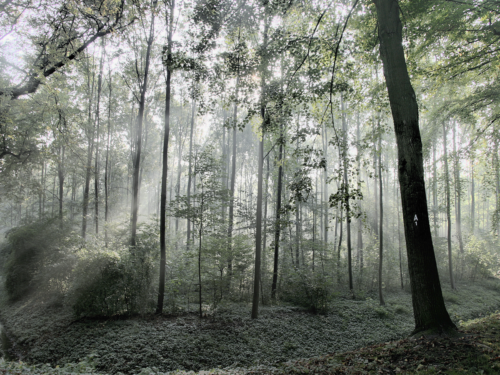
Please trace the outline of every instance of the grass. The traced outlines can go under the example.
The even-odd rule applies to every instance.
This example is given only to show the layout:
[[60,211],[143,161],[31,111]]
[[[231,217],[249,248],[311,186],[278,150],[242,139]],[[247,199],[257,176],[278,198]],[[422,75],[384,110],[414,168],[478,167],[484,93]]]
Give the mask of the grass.
[[[500,308],[500,297],[493,282],[461,285],[457,292],[444,286],[445,300],[451,316],[469,335],[459,339],[412,340],[406,339],[413,328],[411,298],[408,293],[398,291],[386,294],[386,306],[379,306],[377,299],[357,300],[338,298],[333,301],[330,312],[326,315],[314,315],[304,310],[289,306],[262,307],[259,320],[250,320],[250,305],[235,305],[222,307],[206,319],[200,320],[194,315],[176,316],[138,316],[125,319],[83,319],[75,322],[67,310],[48,305],[39,300],[19,302],[2,308],[1,319],[11,335],[16,338],[15,352],[26,362],[37,366],[21,364],[32,371],[47,372],[51,371],[81,373],[96,371],[108,373],[155,373],[171,371],[196,371],[214,369],[221,373],[308,373],[317,371],[323,373],[373,373],[386,369],[393,373],[435,373],[452,368],[459,372],[447,373],[468,373],[472,369],[482,369],[484,373],[498,373],[500,369],[495,367],[500,357],[497,338],[500,334],[499,315],[487,315]],[[0,362],[0,373],[8,366],[14,366],[13,362]],[[489,317],[466,323],[462,321],[486,315]],[[50,368],[41,364],[50,363]]]

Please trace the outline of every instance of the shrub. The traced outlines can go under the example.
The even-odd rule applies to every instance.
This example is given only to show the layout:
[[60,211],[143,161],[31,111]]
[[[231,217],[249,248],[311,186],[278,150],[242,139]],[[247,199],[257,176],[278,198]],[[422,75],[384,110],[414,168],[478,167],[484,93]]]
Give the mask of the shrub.
[[74,240],[64,222],[63,227],[57,218],[47,220],[39,221],[13,229],[7,234],[7,244],[1,251],[3,257],[7,258],[5,265],[5,288],[8,296],[11,301],[20,299],[32,291],[54,292],[62,296],[73,264],[70,256],[61,250]]
[[280,292],[281,299],[292,304],[310,309],[314,313],[318,313],[323,314],[329,311],[329,303],[333,297],[333,282],[326,276],[320,273],[312,273],[307,270],[296,270],[284,277],[284,283],[288,287]]
[[77,316],[84,316],[89,317],[139,313],[147,311],[154,305],[154,292],[151,287],[153,272],[153,261],[138,248],[132,253],[125,247],[118,251],[95,249],[90,250],[86,249],[80,252],[80,258],[74,272],[74,277],[71,289],[68,296],[68,301]]

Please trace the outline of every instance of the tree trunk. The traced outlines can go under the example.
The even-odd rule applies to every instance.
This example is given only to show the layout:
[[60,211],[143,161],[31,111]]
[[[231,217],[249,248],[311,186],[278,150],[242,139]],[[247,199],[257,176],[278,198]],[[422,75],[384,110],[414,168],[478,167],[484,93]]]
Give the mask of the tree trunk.
[[329,206],[328,187],[327,183],[328,175],[328,140],[326,124],[324,124],[322,129],[323,153],[326,162],[323,177],[324,183],[323,187],[324,197],[324,224],[323,222],[324,245],[327,246],[328,242],[328,216]]
[[229,204],[229,212],[228,235],[228,249],[229,253],[228,264],[228,275],[229,276],[228,285],[230,290],[231,279],[232,277],[232,237],[234,222],[234,207],[235,191],[236,169],[236,162],[237,130],[238,99],[239,83],[240,82],[239,69],[236,80],[235,95],[235,99],[233,117],[233,121],[232,128],[233,126],[232,139],[232,150],[231,173],[230,191]]
[[453,144],[454,160],[455,182],[455,191],[456,207],[455,211],[456,217],[456,233],[458,238],[459,244],[459,251],[463,256],[464,250],[463,239],[462,235],[461,216],[461,192],[460,169],[460,160],[457,152],[456,143],[456,130],[453,126]]
[[446,332],[455,331],[456,327],[451,320],[444,304],[431,236],[425,188],[421,139],[418,124],[418,107],[415,94],[407,71],[402,40],[402,27],[399,15],[399,5],[397,0],[374,0],[377,10],[380,50],[393,118],[398,149],[398,167],[408,259],[415,323],[414,333],[425,331],[436,332]]
[[446,203],[447,231],[448,258],[449,268],[449,272],[451,288],[455,289],[454,279],[453,274],[452,255],[451,238],[451,212],[450,195],[449,170],[448,166],[447,143],[447,133],[446,129],[445,122],[443,122],[443,136],[444,158],[445,187]]
[[344,105],[343,95],[341,92],[342,127],[343,131],[342,164],[343,164],[343,179],[345,199],[346,219],[347,244],[348,266],[348,270],[349,288],[352,294],[353,288],[352,265],[351,233],[351,216],[350,211],[348,169],[348,135],[347,124]]
[[256,244],[255,259],[254,274],[253,297],[251,317],[253,319],[258,318],[259,292],[259,287],[261,271],[261,256],[262,234],[262,207],[263,185],[263,145],[267,122],[268,120],[266,112],[266,76],[268,63],[267,52],[269,22],[269,18],[267,14],[267,5],[266,7],[265,14],[262,53],[263,53],[261,67],[261,95],[260,112],[262,121],[261,134],[259,142],[258,155],[258,184],[256,222]]
[[[359,217],[357,221],[358,226],[357,231],[357,259],[360,272],[361,272],[364,266],[363,251],[363,238],[362,234],[363,224],[363,218]],[[357,157],[356,155],[357,163],[357,167],[358,169],[357,176],[358,182],[357,180],[358,189],[361,189],[361,147],[360,143],[361,141],[359,111],[357,114],[357,126],[356,130],[357,138]]]
[[278,275],[279,249],[280,237],[281,225],[280,221],[281,211],[281,207],[283,164],[283,140],[284,142],[283,133],[283,125],[281,122],[280,127],[280,138],[278,168],[278,178],[276,198],[276,221],[275,225],[274,248],[273,278],[271,290],[271,297],[275,302],[276,298],[276,294]]
[[105,200],[105,224],[104,228],[105,234],[105,246],[108,247],[108,232],[107,225],[109,217],[109,204],[108,200],[109,196],[109,177],[110,173],[109,171],[110,167],[109,158],[110,149],[111,127],[111,109],[112,87],[112,83],[111,68],[109,71],[109,92],[108,113],[107,136],[106,152],[105,163],[104,188]]
[[[165,281],[166,261],[166,211],[167,189],[168,155],[168,151],[170,127],[170,107],[171,85],[171,72],[167,63],[166,72],[166,89],[164,129],[162,164],[161,190],[160,207],[160,268],[159,281],[158,298],[156,310],[156,314],[162,314],[163,309]],[[175,0],[172,0],[170,4],[168,23],[167,62],[171,62],[172,56],[172,45],[173,23],[174,18],[173,15],[175,8]]]
[[[196,102],[193,97],[192,106],[191,120],[190,135],[189,154],[188,169],[188,173],[187,196],[187,204],[190,208],[191,185],[192,181],[192,158],[193,140],[193,136],[195,120],[195,116]],[[191,233],[191,224],[189,220],[187,220],[187,240],[186,244],[188,248],[189,246],[190,239]]]
[[382,286],[383,286],[382,280],[383,258],[383,216],[383,194],[382,161],[381,157],[382,151],[382,143],[381,141],[382,137],[380,123],[380,118],[379,116],[378,123],[378,163],[379,192],[379,215],[380,213],[379,222],[379,260],[378,279],[379,299],[380,305],[385,305]]
[[474,170],[474,159],[472,156],[471,161],[471,209],[470,207],[471,215],[471,230],[472,234],[475,234],[475,191]]
[[82,238],[85,239],[86,237],[87,221],[89,198],[90,186],[91,170],[92,166],[93,146],[93,142],[95,129],[95,124],[90,130],[90,125],[92,122],[92,117],[91,113],[92,109],[92,100],[94,88],[94,76],[91,83],[90,76],[90,69],[87,65],[87,71],[88,77],[87,86],[89,94],[88,119],[87,140],[88,140],[87,151],[86,171],[85,176],[85,182],[83,196],[82,219]]
[[104,58],[104,39],[102,39],[102,47],[98,80],[95,121],[96,121],[96,128],[95,151],[94,178],[94,186],[95,202],[94,200],[95,210],[94,214],[95,220],[95,226],[96,236],[99,232],[99,167],[99,149],[100,127],[100,100],[102,89],[102,81]]
[[64,168],[65,146],[63,145],[61,146],[60,147],[60,155],[58,165],[59,190],[59,217],[61,229],[62,229],[63,223],[63,208],[64,186],[65,172]]
[[433,195],[433,221],[434,233],[435,237],[438,237],[438,226],[437,222],[438,218],[438,208],[437,185],[437,175],[436,152],[436,146],[433,142],[432,148],[433,158],[433,183],[432,187]]
[[[145,60],[144,77],[140,86],[140,94],[139,107],[137,119],[136,140],[135,154],[133,158],[133,172],[132,195],[132,207],[131,230],[131,245],[132,247],[136,246],[137,223],[138,219],[139,203],[139,190],[140,180],[139,176],[141,160],[142,146],[142,131],[145,107],[146,95],[148,82],[151,51],[154,38],[154,31],[155,9],[152,9],[151,18],[151,22],[147,44]],[[156,1],[152,4],[156,5]]]

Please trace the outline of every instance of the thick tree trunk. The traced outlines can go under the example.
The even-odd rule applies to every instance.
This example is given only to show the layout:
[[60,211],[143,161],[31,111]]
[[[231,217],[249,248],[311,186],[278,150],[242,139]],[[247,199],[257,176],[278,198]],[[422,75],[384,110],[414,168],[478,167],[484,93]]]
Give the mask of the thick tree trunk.
[[[166,263],[166,211],[167,189],[168,157],[168,151],[170,128],[170,107],[171,85],[171,72],[167,64],[166,73],[166,89],[164,129],[162,165],[161,189],[160,208],[160,268],[159,281],[158,298],[156,310],[156,314],[161,314],[163,310]],[[173,15],[175,8],[175,0],[172,0],[170,4],[168,23],[167,62],[170,62],[172,57],[172,45],[173,23],[174,18]]]
[[397,0],[374,0],[377,9],[380,50],[393,118],[398,148],[398,167],[408,259],[415,323],[414,333],[425,331],[453,332],[457,329],[451,320],[444,304],[431,236],[425,188],[423,165],[422,146],[418,123],[418,108],[415,94],[410,82],[406,66],[402,41],[402,27],[399,15],[399,5]]

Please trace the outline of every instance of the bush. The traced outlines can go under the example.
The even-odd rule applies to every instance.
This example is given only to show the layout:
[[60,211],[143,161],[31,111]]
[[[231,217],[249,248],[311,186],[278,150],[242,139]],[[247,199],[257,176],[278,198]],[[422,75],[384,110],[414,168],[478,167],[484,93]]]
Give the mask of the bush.
[[74,272],[74,277],[71,289],[68,296],[68,301],[77,316],[83,316],[90,317],[140,313],[151,310],[154,305],[154,291],[151,286],[154,266],[151,259],[144,253],[143,249],[138,248],[132,253],[124,247],[118,251],[107,250],[85,249],[80,252],[80,258]]
[[18,300],[33,291],[52,292],[61,295],[67,286],[67,281],[73,265],[72,258],[60,250],[66,248],[68,244],[75,240],[69,233],[65,223],[61,228],[61,222],[56,218],[40,221],[13,229],[7,234],[7,244],[1,251],[2,257],[7,259],[5,266],[5,288],[10,301]]
[[285,276],[283,281],[287,288],[280,291],[281,299],[292,304],[310,309],[314,313],[324,314],[328,312],[329,304],[333,297],[333,282],[325,275],[318,273],[312,273],[308,270],[295,270],[290,274]]

